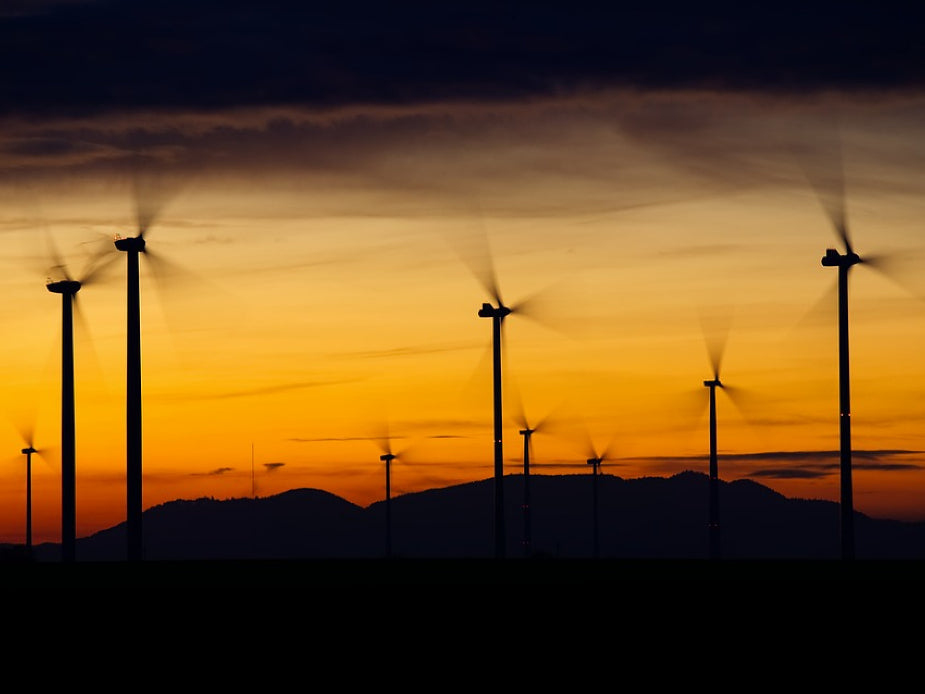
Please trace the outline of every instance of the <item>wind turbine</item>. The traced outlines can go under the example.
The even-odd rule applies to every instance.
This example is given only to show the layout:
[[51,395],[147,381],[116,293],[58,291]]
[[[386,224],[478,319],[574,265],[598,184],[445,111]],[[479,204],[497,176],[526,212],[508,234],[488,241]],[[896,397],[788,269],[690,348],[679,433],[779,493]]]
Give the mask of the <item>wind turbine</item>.
[[850,268],[861,262],[861,258],[853,249],[848,232],[843,205],[840,213],[832,217],[833,224],[845,250],[843,254],[834,248],[828,248],[820,263],[825,267],[837,267],[839,371],[839,416],[840,438],[840,509],[841,553],[843,559],[854,559],[855,553],[854,518],[852,476],[852,455],[850,405],[848,278]]
[[844,249],[842,254],[835,248],[827,248],[821,261],[822,267],[837,267],[837,303],[838,325],[840,476],[840,538],[842,558],[849,560],[855,557],[854,509],[853,504],[849,345],[849,305],[848,286],[849,270],[857,264],[864,263],[876,267],[877,258],[869,257],[863,260],[853,248],[848,230],[843,167],[840,142],[835,142],[830,155],[837,157],[836,166],[824,177],[804,169]]
[[524,557],[529,557],[532,553],[532,532],[531,515],[530,482],[530,455],[532,435],[537,431],[537,427],[531,428],[525,421],[523,429],[519,430],[519,434],[523,436],[524,441],[523,458],[523,547]]
[[492,319],[492,348],[493,422],[495,499],[495,557],[504,559],[506,551],[506,536],[504,510],[503,477],[503,420],[502,405],[503,401],[502,382],[503,320],[513,313],[526,313],[527,301],[523,301],[513,306],[505,305],[491,268],[485,286],[496,305],[485,302],[478,312],[478,316]]
[[592,509],[593,525],[592,546],[593,558],[599,558],[599,504],[598,479],[600,467],[604,461],[609,458],[609,445],[604,451],[600,452],[591,445],[590,449],[591,455],[587,459],[586,463],[592,467]]
[[464,238],[456,236],[453,240],[463,260],[482,285],[493,302],[483,302],[477,313],[478,317],[492,319],[492,359],[493,415],[494,489],[494,537],[496,558],[504,558],[506,554],[506,536],[504,507],[503,452],[503,410],[502,364],[504,321],[508,316],[515,313],[536,318],[534,314],[539,297],[535,296],[521,301],[514,305],[505,304],[502,297],[496,275],[487,233],[481,227],[478,232]]
[[32,454],[38,453],[31,443],[20,451],[26,456],[26,531],[25,536],[27,557],[31,559],[32,555]]
[[142,561],[144,553],[142,519],[143,513],[142,478],[143,472],[142,451],[141,350],[140,317],[139,258],[143,253],[150,261],[162,262],[148,250],[145,237],[161,210],[166,199],[165,190],[157,179],[144,177],[137,170],[133,179],[137,234],[130,237],[117,236],[114,243],[117,250],[125,253],[127,261],[126,405],[127,557],[129,561]]
[[103,266],[97,257],[92,259],[82,278],[78,280],[70,276],[65,265],[59,259],[49,236],[49,246],[56,261],[55,269],[63,275],[62,279],[47,281],[46,288],[49,292],[62,295],[62,371],[61,434],[62,514],[62,561],[69,562],[75,561],[76,539],[76,503],[75,482],[76,476],[75,453],[74,348],[73,320],[77,293]]
[[383,453],[379,456],[379,460],[385,464],[385,556],[390,559],[393,555],[392,528],[391,483],[392,463],[400,456],[392,450],[392,438],[387,424],[383,433],[374,437],[378,441],[380,449]]
[[717,441],[716,388],[726,389],[720,378],[720,372],[727,335],[725,329],[719,337],[711,336],[707,341],[707,347],[713,375],[712,379],[704,380],[703,385],[709,389],[709,502],[708,533],[709,553],[710,559],[719,559],[721,555],[721,538],[719,500],[719,487]]
[[547,430],[549,423],[549,416],[544,417],[531,426],[529,421],[525,414],[516,389],[513,389],[515,404],[518,411],[516,419],[519,428],[518,432],[523,438],[523,549],[525,558],[531,556],[533,552],[532,541],[532,518],[530,478],[531,471],[532,443],[533,434],[541,430]]

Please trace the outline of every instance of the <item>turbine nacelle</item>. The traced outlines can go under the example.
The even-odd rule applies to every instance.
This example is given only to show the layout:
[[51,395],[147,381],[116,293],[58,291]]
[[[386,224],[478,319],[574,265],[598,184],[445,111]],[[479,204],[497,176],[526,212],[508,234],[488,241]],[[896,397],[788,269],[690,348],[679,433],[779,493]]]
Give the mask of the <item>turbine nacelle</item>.
[[718,378],[715,378],[711,380],[706,380],[703,382],[703,386],[713,388],[718,387],[722,388],[723,385]]
[[51,281],[46,283],[47,290],[53,293],[73,295],[77,293],[81,287],[81,282],[74,280],[61,280],[57,281]]
[[130,237],[121,237],[117,236],[114,242],[116,248],[121,251],[141,253],[145,251],[145,241],[142,236]]
[[34,453],[37,453],[37,450],[30,446],[31,447],[23,448],[21,451],[21,453],[26,455],[30,455]]
[[857,253],[850,251],[842,255],[835,249],[829,248],[821,261],[821,265],[829,267],[849,267],[862,261]]
[[397,457],[395,454],[388,453],[386,454],[380,455],[379,459],[384,462],[389,463]]
[[478,313],[478,317],[486,317],[502,319],[511,313],[511,309],[503,305],[495,307],[488,303],[483,303],[481,308]]

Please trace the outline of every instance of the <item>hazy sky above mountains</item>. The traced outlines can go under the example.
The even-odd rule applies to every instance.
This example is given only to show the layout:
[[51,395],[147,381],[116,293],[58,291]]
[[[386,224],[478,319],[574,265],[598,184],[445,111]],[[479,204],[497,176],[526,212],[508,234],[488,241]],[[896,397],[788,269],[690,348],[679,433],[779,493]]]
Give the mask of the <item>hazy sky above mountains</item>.
[[[0,16],[0,214],[6,335],[2,368],[9,459],[0,472],[0,539],[18,539],[25,500],[24,432],[49,454],[33,464],[35,523],[52,540],[60,531],[60,478],[54,453],[60,434],[60,300],[41,285],[57,271],[48,240],[75,277],[94,244],[136,232],[134,200],[156,215],[148,238],[151,255],[180,264],[158,280],[153,262],[142,268],[145,507],[178,497],[259,495],[309,485],[367,504],[385,494],[377,440],[387,429],[401,458],[392,470],[394,493],[491,476],[490,322],[477,317],[491,258],[506,303],[533,295],[536,321],[514,314],[506,322],[505,457],[516,474],[523,446],[514,414],[550,421],[534,438],[536,472],[588,472],[589,445],[612,448],[602,472],[630,477],[706,468],[708,346],[726,335],[722,374],[741,409],[720,397],[720,477],[749,476],[791,495],[838,499],[838,409],[834,271],[819,264],[825,249],[839,243],[829,216],[844,201],[855,248],[894,262],[852,270],[852,389],[856,507],[865,513],[925,518],[923,329],[922,230],[925,184],[922,16],[904,4],[840,3],[837,10],[793,4],[599,8],[598,4],[312,3],[50,1],[4,3]],[[125,268],[116,252],[113,265],[81,290],[76,362],[78,528],[80,535],[124,520]]]

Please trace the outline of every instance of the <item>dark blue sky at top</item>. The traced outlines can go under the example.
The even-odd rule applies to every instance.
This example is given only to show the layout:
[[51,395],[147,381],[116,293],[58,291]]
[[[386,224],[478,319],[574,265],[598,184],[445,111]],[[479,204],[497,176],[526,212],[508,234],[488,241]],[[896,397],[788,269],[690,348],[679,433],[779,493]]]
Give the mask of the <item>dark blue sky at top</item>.
[[925,44],[922,40],[924,11],[911,2],[767,3],[736,2],[706,5],[693,2],[590,3],[576,2],[304,2],[213,0],[5,0],[0,10],[0,114],[83,115],[116,109],[199,108],[293,104],[336,106],[359,102],[391,104],[444,99],[504,99],[551,95],[602,87],[697,87],[791,91],[922,86],[925,81]]

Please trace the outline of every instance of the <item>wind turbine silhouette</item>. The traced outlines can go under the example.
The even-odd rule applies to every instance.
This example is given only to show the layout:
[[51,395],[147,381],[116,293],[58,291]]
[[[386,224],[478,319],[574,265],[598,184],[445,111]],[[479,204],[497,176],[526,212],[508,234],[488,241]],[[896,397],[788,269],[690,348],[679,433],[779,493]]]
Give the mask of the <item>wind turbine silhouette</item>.
[[720,371],[728,333],[724,328],[720,336],[714,334],[707,336],[707,348],[713,375],[712,379],[704,380],[703,385],[709,389],[709,500],[708,535],[709,555],[710,559],[719,559],[721,555],[721,539],[717,439],[716,388],[726,389],[726,385],[720,380]]
[[504,505],[503,438],[503,411],[502,360],[504,337],[504,321],[510,314],[520,314],[536,319],[535,310],[540,297],[535,295],[514,305],[506,305],[502,298],[496,274],[488,236],[482,226],[477,232],[464,238],[455,236],[453,240],[461,257],[478,280],[494,303],[483,302],[477,316],[492,319],[493,432],[494,474],[494,541],[496,558],[504,558],[506,554],[506,535]]
[[32,454],[39,453],[30,442],[28,446],[22,449],[20,452],[26,456],[26,528],[25,537],[27,557],[32,558]]
[[391,472],[392,462],[399,456],[392,451],[391,438],[387,431],[379,441],[382,452],[378,459],[385,464],[385,557],[389,559],[392,555],[392,537],[391,492]]
[[503,401],[502,380],[503,322],[510,314],[524,312],[527,301],[511,306],[506,305],[501,296],[490,255],[487,258],[486,274],[482,275],[485,288],[496,305],[484,302],[478,312],[478,316],[492,319],[492,355],[493,411],[494,471],[495,488],[494,499],[495,554],[496,558],[504,558],[506,554],[506,536],[504,506],[503,479],[503,418],[502,405]]
[[862,259],[852,245],[848,228],[841,143],[837,139],[829,154],[836,157],[836,165],[826,178],[803,167],[808,179],[825,211],[844,250],[842,254],[835,248],[828,248],[821,260],[822,267],[837,267],[838,362],[839,380],[840,496],[840,533],[841,557],[849,561],[855,557],[854,509],[853,502],[849,340],[849,296],[848,291],[849,271],[854,265],[863,264],[883,272],[885,257],[868,255]]
[[49,279],[46,283],[46,288],[49,292],[62,295],[62,348],[61,457],[62,493],[62,561],[75,562],[76,544],[76,501],[75,482],[76,478],[75,451],[74,345],[73,321],[78,291],[104,267],[99,256],[92,257],[80,281],[71,277],[65,265],[58,256],[49,235],[47,240],[55,262],[54,270],[63,275],[62,279]]
[[532,541],[532,517],[530,477],[531,473],[531,459],[533,451],[532,437],[536,433],[549,427],[549,416],[543,417],[531,426],[519,397],[516,389],[513,390],[515,402],[518,412],[515,419],[519,429],[519,433],[523,438],[523,550],[525,558],[531,556],[533,552]]
[[592,513],[593,523],[592,546],[592,554],[595,559],[599,558],[600,553],[599,510],[599,501],[598,480],[600,468],[604,461],[609,459],[610,444],[600,453],[589,441],[589,449],[590,455],[587,459],[586,463],[592,467]]
[[[137,233],[131,237],[117,236],[114,243],[117,250],[125,253],[127,262],[126,405],[127,555],[128,561],[141,561],[144,555],[143,534],[143,512],[142,479],[143,475],[142,452],[141,346],[140,317],[139,257],[144,254],[151,262],[162,262],[148,250],[145,238],[166,200],[165,189],[160,185],[162,181],[153,177],[142,177],[139,167],[133,178]],[[142,163],[140,157],[136,157],[136,168]]]

